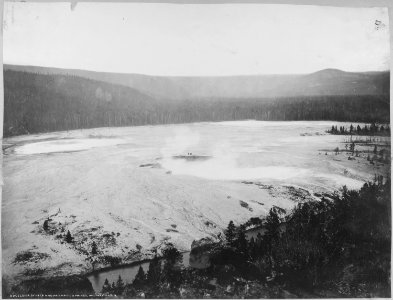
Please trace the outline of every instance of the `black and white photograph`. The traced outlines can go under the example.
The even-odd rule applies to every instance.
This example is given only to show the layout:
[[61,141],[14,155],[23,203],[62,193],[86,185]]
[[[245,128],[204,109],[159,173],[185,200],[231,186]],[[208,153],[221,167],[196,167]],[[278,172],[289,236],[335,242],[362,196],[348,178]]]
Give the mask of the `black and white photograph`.
[[2,36],[4,106],[2,149],[1,254],[2,298],[128,299],[139,298],[181,299],[386,298],[391,298],[391,131],[390,124],[391,6],[357,0],[314,4],[207,1],[138,2],[93,1],[3,1]]

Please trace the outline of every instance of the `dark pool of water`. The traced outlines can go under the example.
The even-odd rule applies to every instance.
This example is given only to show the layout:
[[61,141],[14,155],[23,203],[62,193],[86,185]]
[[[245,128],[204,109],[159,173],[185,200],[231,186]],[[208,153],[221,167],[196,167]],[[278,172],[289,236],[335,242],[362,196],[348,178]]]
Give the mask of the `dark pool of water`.
[[[104,284],[106,278],[110,282],[108,283],[116,282],[119,276],[120,275],[124,283],[132,283],[138,271],[140,266],[145,270],[145,274],[148,270],[150,262],[143,262],[130,266],[126,266],[114,268],[115,269],[104,270],[100,272],[89,275],[88,278],[92,285],[95,292],[100,293]],[[190,253],[188,252],[183,253],[183,260],[182,262],[185,268],[190,266]]]

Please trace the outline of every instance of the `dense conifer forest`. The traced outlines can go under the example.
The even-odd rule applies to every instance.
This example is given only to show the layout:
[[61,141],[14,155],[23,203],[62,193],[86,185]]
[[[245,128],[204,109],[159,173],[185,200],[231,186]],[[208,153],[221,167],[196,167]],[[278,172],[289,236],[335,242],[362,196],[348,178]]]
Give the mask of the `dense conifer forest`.
[[20,71],[4,70],[4,136],[10,136],[24,134],[99,127],[144,125],[149,124],[165,124],[207,121],[242,120],[248,119],[265,120],[323,120],[371,122],[389,123],[389,95],[318,96],[275,98],[220,98],[175,100],[161,99],[155,99],[132,88],[120,85],[88,79],[71,75],[53,75],[32,73]]
[[[106,280],[102,290],[103,295],[116,295],[128,298],[142,297],[151,298],[159,297],[172,298],[296,298],[377,297],[390,297],[390,245],[391,238],[390,179],[381,176],[372,183],[367,183],[358,191],[343,188],[342,192],[324,196],[320,201],[311,201],[298,204],[292,211],[288,212],[278,207],[273,207],[266,218],[253,218],[244,224],[236,226],[231,220],[222,240],[206,250],[210,257],[211,266],[206,269],[195,269],[181,267],[181,254],[171,245],[162,253],[165,259],[162,264],[157,257],[152,261],[146,274],[141,267],[133,283],[125,285],[120,276],[112,285]],[[257,238],[246,239],[247,228],[264,228],[264,234],[258,234]]]

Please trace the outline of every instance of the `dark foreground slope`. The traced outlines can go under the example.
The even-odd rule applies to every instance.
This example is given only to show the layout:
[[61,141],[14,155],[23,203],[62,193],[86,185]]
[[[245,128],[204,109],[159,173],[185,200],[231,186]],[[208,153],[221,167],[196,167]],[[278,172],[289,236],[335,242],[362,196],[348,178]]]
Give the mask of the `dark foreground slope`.
[[[309,96],[308,86],[321,82],[313,77],[303,82],[304,96],[256,97],[251,98],[223,97],[177,99],[155,98],[128,86],[71,75],[47,73],[35,73],[5,69],[4,76],[4,136],[85,128],[119,126],[130,126],[152,124],[165,124],[210,121],[239,120],[249,119],[264,120],[324,120],[378,122],[389,122],[389,95],[380,88],[376,88],[383,82],[372,76],[374,81],[359,94],[329,95],[324,94]],[[331,78],[330,73],[324,72],[321,76]],[[205,86],[200,86],[199,90],[204,90]],[[334,85],[328,88],[334,90]],[[338,85],[336,91],[341,90]]]
[[[208,257],[208,264],[203,268],[183,268],[181,253],[171,245],[162,252],[165,259],[163,264],[156,258],[151,261],[147,273],[141,267],[132,284],[124,284],[120,276],[116,282],[111,285],[108,281],[102,286],[102,293],[108,297],[115,296],[126,298],[188,298],[192,299],[213,298],[274,298],[357,298],[390,297],[390,250],[391,240],[390,179],[384,180],[381,176],[373,183],[367,183],[358,191],[349,191],[344,187],[341,195],[337,194],[323,196],[320,200],[301,202],[289,213],[278,207],[273,207],[265,218],[252,218],[247,222],[236,227],[231,220],[225,233],[225,239],[215,242],[209,238],[193,243],[191,254],[195,258],[196,252]],[[256,238],[247,238],[247,228],[262,229]]]

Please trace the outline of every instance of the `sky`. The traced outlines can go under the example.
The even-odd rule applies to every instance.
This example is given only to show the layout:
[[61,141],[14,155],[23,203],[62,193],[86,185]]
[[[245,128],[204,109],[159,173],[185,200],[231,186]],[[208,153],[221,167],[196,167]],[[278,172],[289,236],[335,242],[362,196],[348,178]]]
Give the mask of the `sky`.
[[387,8],[351,8],[297,5],[237,4],[187,4],[121,3],[78,3],[74,8],[68,3],[5,2],[3,26],[3,51],[4,63],[127,73],[136,73],[154,75],[203,76],[216,76],[258,74],[288,74],[309,73],[328,68],[335,68],[347,71],[380,71],[389,69],[389,21]]

